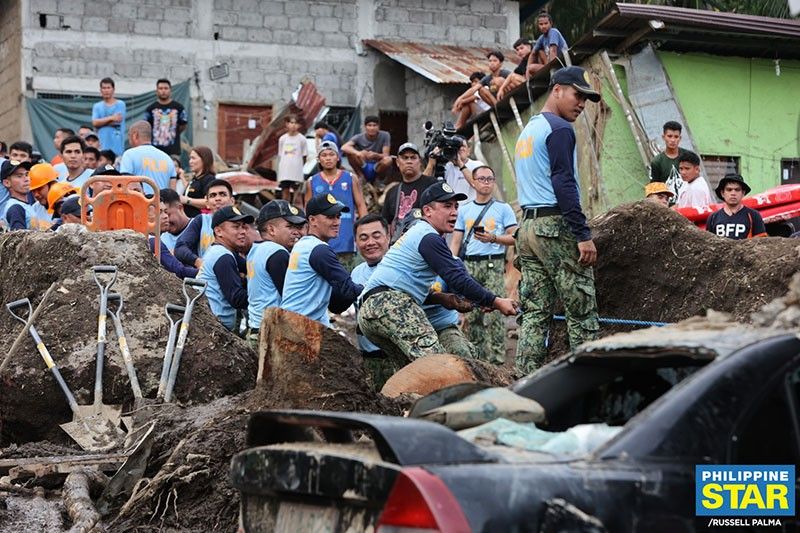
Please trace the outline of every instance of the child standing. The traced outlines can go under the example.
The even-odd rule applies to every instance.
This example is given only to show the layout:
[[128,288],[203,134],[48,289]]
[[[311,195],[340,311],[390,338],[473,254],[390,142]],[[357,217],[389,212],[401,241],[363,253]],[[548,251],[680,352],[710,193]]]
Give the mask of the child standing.
[[304,180],[303,169],[307,152],[306,139],[299,131],[300,125],[296,116],[289,115],[283,120],[288,131],[279,138],[278,159],[278,182],[282,192],[282,199],[292,202],[294,193],[299,189]]

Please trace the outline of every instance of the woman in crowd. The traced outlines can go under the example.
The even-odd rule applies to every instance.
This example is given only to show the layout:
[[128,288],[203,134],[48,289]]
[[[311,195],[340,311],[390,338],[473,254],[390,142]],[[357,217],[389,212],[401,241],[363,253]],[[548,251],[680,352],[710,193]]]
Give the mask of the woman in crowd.
[[181,196],[181,201],[185,206],[184,210],[187,216],[192,218],[200,214],[202,209],[206,208],[205,196],[207,186],[215,179],[215,175],[213,166],[214,162],[213,152],[207,146],[196,146],[191,151],[189,157],[189,169],[192,173],[193,177],[186,190],[184,196]]

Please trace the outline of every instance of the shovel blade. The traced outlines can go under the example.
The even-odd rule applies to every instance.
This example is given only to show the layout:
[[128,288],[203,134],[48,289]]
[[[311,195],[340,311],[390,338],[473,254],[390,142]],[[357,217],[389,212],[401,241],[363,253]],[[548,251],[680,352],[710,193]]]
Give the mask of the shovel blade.
[[96,417],[105,419],[115,426],[119,426],[121,417],[122,409],[122,405],[108,405],[104,404],[99,406],[89,405],[78,405],[78,412],[73,418],[73,422],[92,417]]
[[95,415],[84,418],[80,418],[67,423],[59,425],[83,450],[89,451],[104,452],[109,451],[119,446],[122,442],[124,438],[124,433],[115,425],[107,419]]

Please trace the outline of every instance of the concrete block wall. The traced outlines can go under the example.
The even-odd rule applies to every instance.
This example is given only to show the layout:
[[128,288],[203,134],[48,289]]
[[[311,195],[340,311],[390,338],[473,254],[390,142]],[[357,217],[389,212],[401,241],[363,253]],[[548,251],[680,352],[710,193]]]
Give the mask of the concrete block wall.
[[21,45],[21,0],[2,1],[3,14],[0,18],[0,139],[9,145],[14,142],[21,139],[22,91],[21,58],[19,52]]
[[467,88],[454,84],[439,85],[406,69],[406,77],[405,88],[407,96],[408,110],[409,140],[421,145],[425,133],[422,126],[426,120],[433,121],[434,127],[438,129],[445,120],[455,122],[455,118],[451,112],[452,103]]
[[[110,76],[116,80],[118,95],[130,95],[153,90],[156,78],[165,77],[177,82],[196,77],[198,83],[192,86],[194,140],[216,148],[216,103],[283,106],[302,79],[313,80],[332,106],[361,106],[372,111],[382,105],[374,87],[373,69],[379,60],[387,60],[380,53],[362,46],[360,40],[374,38],[479,46],[512,42],[518,32],[518,6],[516,0],[178,0],[16,0],[21,7],[24,30],[20,54],[4,54],[23,58],[18,80],[30,78],[33,91],[97,95],[99,78]],[[408,96],[409,127],[412,138],[419,123],[415,116],[429,117],[431,107],[437,113],[450,106],[439,96],[448,92],[419,77]],[[208,68],[220,63],[229,63],[230,75],[214,82],[208,78]],[[43,14],[47,27],[39,26]]]

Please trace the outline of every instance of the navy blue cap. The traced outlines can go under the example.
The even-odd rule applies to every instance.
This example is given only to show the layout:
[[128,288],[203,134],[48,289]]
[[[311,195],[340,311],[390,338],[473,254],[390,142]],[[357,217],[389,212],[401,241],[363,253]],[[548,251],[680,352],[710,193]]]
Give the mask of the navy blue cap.
[[80,198],[77,194],[66,198],[61,204],[59,211],[60,215],[62,216],[66,214],[73,215],[79,217],[81,216],[81,206],[79,202]]
[[326,193],[321,193],[315,196],[306,204],[306,211],[308,216],[317,215],[334,216],[342,212],[347,213],[351,210],[342,203],[336,200],[336,199],[332,194]]
[[451,200],[455,200],[460,201],[468,199],[467,195],[462,193],[456,193],[445,181],[438,181],[424,190],[420,198],[420,206],[424,206],[434,202],[443,202]]
[[266,221],[278,218],[283,218],[291,224],[304,224],[306,219],[302,211],[285,200],[281,200],[275,199],[264,205],[260,210],[256,221],[259,226]]
[[251,225],[254,222],[254,218],[250,215],[243,214],[236,206],[226,206],[214,213],[212,219],[212,229],[227,221],[231,221],[235,222],[242,221]]
[[594,102],[599,102],[602,96],[592,87],[590,78],[588,72],[583,68],[576,66],[572,66],[560,69],[552,74],[550,82],[550,87],[557,85],[569,85],[575,88],[579,92],[585,95],[590,100]]
[[23,168],[28,171],[33,165],[29,162],[21,162],[14,160],[10,160],[8,159],[4,161],[0,167],[0,181],[1,181],[7,178],[18,168]]
[[97,176],[119,176],[122,174],[112,165],[109,164],[101,167],[97,167],[93,173],[92,172],[92,177]]

